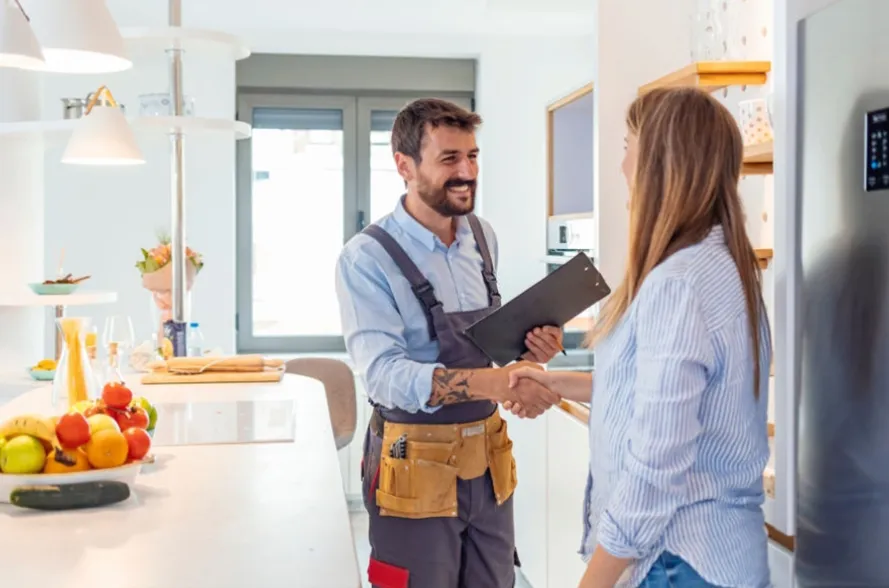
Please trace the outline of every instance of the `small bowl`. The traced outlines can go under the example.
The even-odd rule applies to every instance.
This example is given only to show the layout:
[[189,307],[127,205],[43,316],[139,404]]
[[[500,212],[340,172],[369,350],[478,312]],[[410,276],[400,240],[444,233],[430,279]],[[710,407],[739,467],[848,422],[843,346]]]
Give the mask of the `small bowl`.
[[52,381],[55,376],[55,370],[43,370],[28,368],[28,372],[30,376],[33,380],[40,381]]
[[38,295],[67,295],[73,293],[80,285],[75,283],[67,284],[69,283],[54,284],[32,283],[28,285],[34,293]]

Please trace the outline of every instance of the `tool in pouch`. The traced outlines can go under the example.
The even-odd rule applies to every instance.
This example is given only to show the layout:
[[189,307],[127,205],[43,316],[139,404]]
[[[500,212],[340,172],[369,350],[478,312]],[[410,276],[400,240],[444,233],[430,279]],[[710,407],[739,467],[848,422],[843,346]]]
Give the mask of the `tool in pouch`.
[[390,457],[396,459],[406,459],[407,438],[407,434],[402,434],[397,440],[390,445],[389,454]]

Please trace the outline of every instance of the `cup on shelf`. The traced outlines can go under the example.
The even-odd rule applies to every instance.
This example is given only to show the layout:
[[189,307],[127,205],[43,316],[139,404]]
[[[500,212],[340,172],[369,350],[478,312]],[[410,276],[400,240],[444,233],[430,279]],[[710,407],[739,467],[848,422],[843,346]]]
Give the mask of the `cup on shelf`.
[[[173,101],[170,93],[148,93],[139,96],[140,110],[140,116],[146,117],[157,116],[173,116]],[[183,98],[183,116],[193,116],[194,112],[194,99],[186,95]]]
[[745,146],[757,145],[769,142],[773,140],[773,131],[770,119],[768,103],[765,99],[761,98],[757,98],[739,102],[740,116],[740,123],[743,141]]

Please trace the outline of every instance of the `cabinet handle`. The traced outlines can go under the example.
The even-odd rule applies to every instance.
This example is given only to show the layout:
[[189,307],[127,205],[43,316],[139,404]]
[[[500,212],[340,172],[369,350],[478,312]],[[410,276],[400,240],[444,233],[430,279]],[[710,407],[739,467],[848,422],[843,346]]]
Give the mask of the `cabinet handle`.
[[366,226],[366,218],[365,211],[359,210],[357,214],[357,232],[361,232]]

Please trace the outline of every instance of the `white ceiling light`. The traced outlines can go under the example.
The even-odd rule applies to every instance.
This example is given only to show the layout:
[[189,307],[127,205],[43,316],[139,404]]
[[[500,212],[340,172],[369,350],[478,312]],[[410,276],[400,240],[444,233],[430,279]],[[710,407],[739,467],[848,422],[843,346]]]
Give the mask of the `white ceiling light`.
[[35,34],[42,48],[46,64],[38,69],[51,72],[89,74],[117,72],[132,68],[132,61],[128,58],[124,40],[117,25],[106,6],[104,0],[28,0],[25,7]]
[[136,142],[134,134],[123,113],[106,87],[102,86],[93,96],[86,108],[84,116],[79,119],[62,158],[62,163],[84,165],[133,165],[146,163]]
[[32,69],[44,67],[45,62],[38,41],[18,0],[0,0],[0,67],[10,67]]

